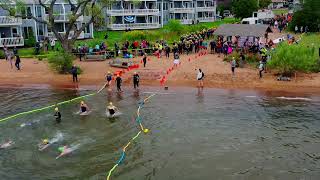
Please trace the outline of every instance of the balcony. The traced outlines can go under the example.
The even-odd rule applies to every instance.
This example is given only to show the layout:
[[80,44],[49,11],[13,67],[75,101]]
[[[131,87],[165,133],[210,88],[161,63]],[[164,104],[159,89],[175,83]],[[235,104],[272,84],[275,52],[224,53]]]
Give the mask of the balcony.
[[[56,14],[58,15],[54,15],[54,21],[57,22],[65,22],[69,21],[69,19],[71,15],[72,14]],[[46,14],[44,17],[44,18],[47,22],[49,19],[49,15]],[[79,22],[83,21],[83,16],[81,16],[76,20],[79,21],[81,21]]]
[[160,28],[160,24],[158,23],[134,23],[132,24],[112,24],[108,25],[108,29],[109,28],[112,30],[124,30],[128,28],[133,29],[153,29]]
[[107,14],[110,15],[114,16],[129,15],[159,15],[159,10],[157,9],[133,9],[131,10],[127,9],[121,9],[117,10],[107,10]]
[[22,25],[22,20],[21,18],[17,18],[9,16],[0,16],[0,26],[17,26]]
[[3,46],[11,47],[20,46],[24,46],[24,38],[22,37],[13,37],[9,38],[0,38],[0,47],[5,47]]
[[210,6],[212,7],[196,7],[196,11],[199,12],[209,12],[207,11],[211,12],[214,12],[216,10],[215,6]]
[[[85,33],[82,31],[78,37],[77,39],[83,39],[92,38],[90,33]],[[74,34],[73,30],[72,32],[71,30],[68,37],[70,40]],[[48,37],[54,37],[54,36],[53,32],[48,32]],[[59,34],[63,36],[64,34],[65,36],[65,32],[59,32]]]
[[173,13],[194,13],[194,8],[170,8],[170,12]]
[[215,20],[215,18],[213,17],[200,17],[202,18],[198,18],[196,19],[200,22],[214,22]]

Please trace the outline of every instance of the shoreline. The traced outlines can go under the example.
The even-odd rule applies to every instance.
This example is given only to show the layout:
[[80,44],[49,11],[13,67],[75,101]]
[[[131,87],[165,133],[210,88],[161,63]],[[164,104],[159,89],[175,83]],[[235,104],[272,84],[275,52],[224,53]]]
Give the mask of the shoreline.
[[[208,54],[196,58],[194,54],[188,56],[184,55],[180,55],[181,65],[177,68],[167,74],[167,70],[172,67],[173,63],[172,58],[167,59],[163,57],[159,59],[150,55],[146,68],[141,67],[130,71],[125,71],[123,78],[123,86],[132,86],[132,76],[135,71],[140,75],[141,81],[141,86],[152,87],[159,87],[159,89],[164,89],[160,85],[160,81],[161,77],[166,76],[165,86],[174,87],[180,87],[197,88],[196,72],[195,69],[201,68],[205,74],[204,84],[205,88],[228,89],[239,90],[272,91],[305,94],[320,94],[320,73],[308,74],[298,74],[297,80],[293,79],[290,81],[277,81],[275,76],[271,72],[264,73],[262,80],[258,76],[258,70],[250,67],[240,68],[236,68],[235,76],[231,76],[230,64],[222,60],[222,58],[214,54]],[[22,59],[22,70],[11,69],[9,62],[0,59],[0,88],[62,89],[82,89],[80,90],[93,89],[98,90],[105,82],[104,78],[107,71],[115,72],[115,71],[124,69],[110,67],[108,63],[109,60],[100,62],[96,61],[91,62],[75,61],[75,64],[79,66],[84,70],[84,74],[78,76],[80,83],[73,83],[71,75],[63,75],[55,73],[50,70],[46,61],[40,61],[33,59]],[[140,63],[141,57],[131,59],[142,67]]]

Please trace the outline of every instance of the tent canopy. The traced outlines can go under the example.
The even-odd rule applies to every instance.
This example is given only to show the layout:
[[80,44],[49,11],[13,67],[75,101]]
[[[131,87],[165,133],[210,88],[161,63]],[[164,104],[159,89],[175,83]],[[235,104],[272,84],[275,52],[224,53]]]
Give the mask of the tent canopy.
[[223,24],[225,25],[221,25],[214,33],[214,35],[229,36],[239,36],[244,37],[248,36],[259,37],[264,37],[264,34],[267,32],[272,32],[270,28],[266,25],[254,24],[255,25],[249,24]]

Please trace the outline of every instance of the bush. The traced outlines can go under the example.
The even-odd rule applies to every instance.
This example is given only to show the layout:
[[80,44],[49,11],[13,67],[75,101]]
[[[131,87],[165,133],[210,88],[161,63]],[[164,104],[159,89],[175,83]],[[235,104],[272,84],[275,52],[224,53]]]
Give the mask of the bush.
[[287,75],[291,75],[296,72],[305,72],[303,73],[319,72],[320,68],[319,61],[317,56],[317,52],[315,47],[304,46],[303,44],[298,44],[290,45],[284,42],[278,46],[276,50],[271,53],[271,59],[268,63],[270,68],[272,68],[278,70],[280,74]]
[[59,73],[64,74],[69,73],[71,68],[73,64],[73,60],[76,58],[71,54],[66,52],[55,52],[53,53],[48,55],[48,62],[51,68]]
[[177,20],[170,20],[164,27],[164,29],[169,31],[170,32],[174,32],[178,34],[176,35],[180,35],[184,33],[185,31],[185,26],[181,24],[181,22]]
[[26,47],[35,47],[36,42],[36,38],[35,37],[32,29],[29,29],[29,33],[28,31],[29,36],[27,40],[26,38],[24,42],[25,46]]
[[146,31],[139,31],[135,30],[133,31],[132,31],[124,33],[123,38],[122,36],[123,41],[128,41],[130,42],[143,40],[147,39],[147,35]]
[[5,55],[3,50],[0,50],[0,59],[5,59]]

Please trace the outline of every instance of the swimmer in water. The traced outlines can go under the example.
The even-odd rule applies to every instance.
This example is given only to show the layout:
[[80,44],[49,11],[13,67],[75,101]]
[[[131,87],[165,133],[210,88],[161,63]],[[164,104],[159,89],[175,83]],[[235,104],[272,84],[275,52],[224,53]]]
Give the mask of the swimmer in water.
[[45,149],[51,145],[50,141],[48,139],[44,139],[40,145],[39,143],[39,151],[41,151]]
[[89,111],[89,107],[83,102],[85,101],[81,101],[80,106],[80,113],[84,113]]
[[55,158],[57,159],[65,155],[70,153],[71,151],[72,153],[72,149],[70,148],[66,145],[62,147],[59,147],[58,150],[60,151],[60,155]]
[[55,109],[55,114],[54,115],[56,119],[56,122],[59,123],[61,122],[61,114],[57,106]]
[[1,144],[0,145],[0,149],[5,149],[9,147],[14,144],[14,142],[10,140],[7,140],[5,143]]
[[114,116],[114,115],[118,109],[118,108],[114,106],[112,102],[111,101],[107,107],[107,112],[108,110],[109,114],[111,117]]
[[51,145],[58,142],[59,140],[60,142],[63,138],[63,134],[62,133],[58,133],[51,139],[43,139],[41,143],[37,146],[39,147],[39,151],[42,151],[49,147]]

